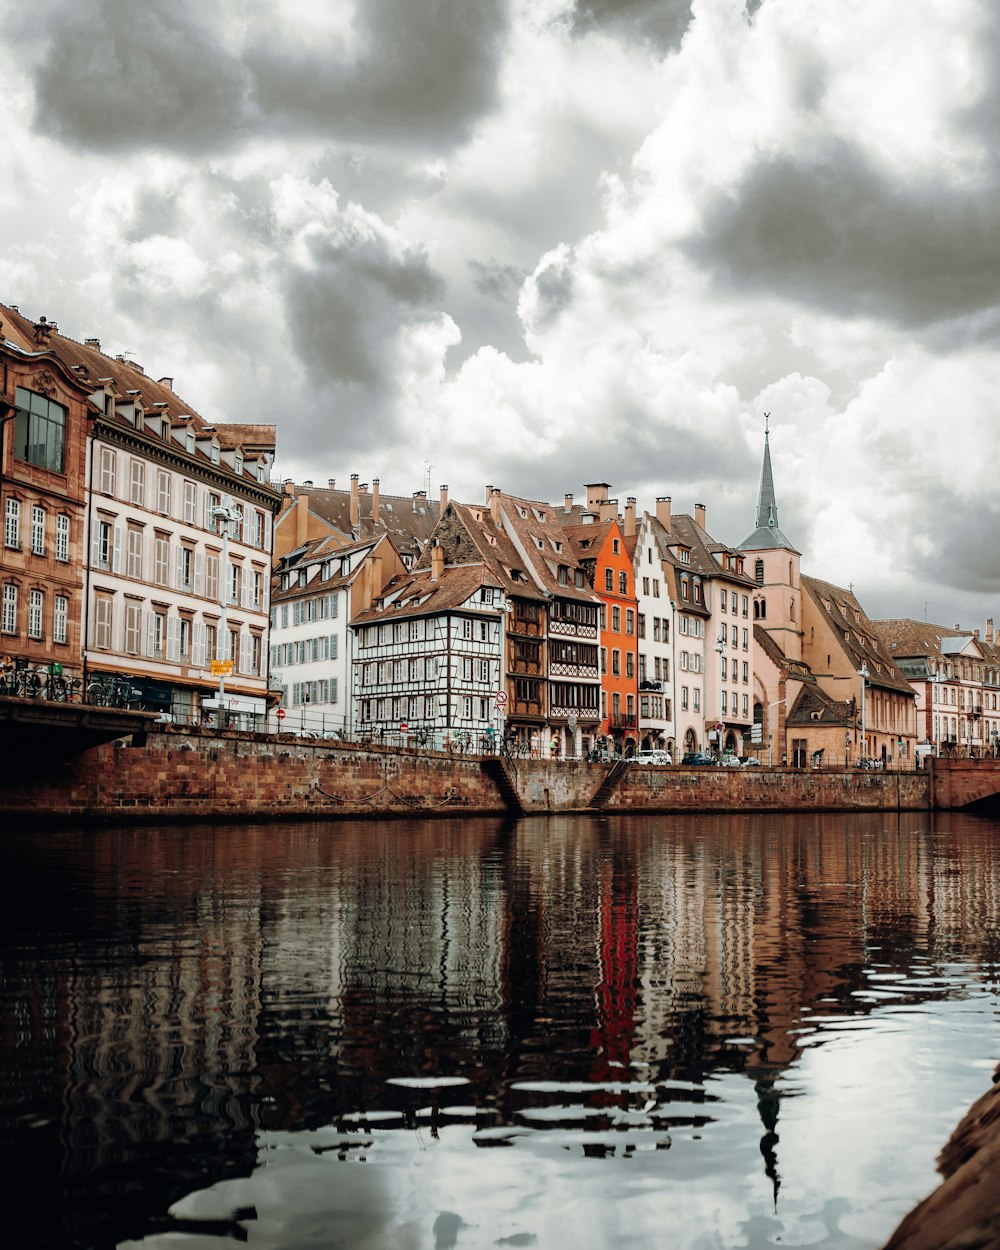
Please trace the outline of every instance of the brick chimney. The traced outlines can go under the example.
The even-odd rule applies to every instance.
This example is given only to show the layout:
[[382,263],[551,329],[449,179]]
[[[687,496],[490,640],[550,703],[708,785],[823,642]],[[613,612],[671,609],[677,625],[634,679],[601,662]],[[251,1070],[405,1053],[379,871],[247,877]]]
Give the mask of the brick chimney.
[[992,645],[994,642],[994,625],[993,618],[986,618],[985,639],[986,643]]
[[572,510],[574,497],[572,493],[567,492],[564,496],[564,511],[569,512]]
[[706,525],[706,508],[704,504],[700,503],[695,503],[695,522],[700,528],[705,529]]
[[328,490],[336,490],[336,478],[328,478]]
[[359,474],[351,474],[350,483],[350,512],[349,516],[352,529],[356,529],[359,524]]
[[373,478],[372,483],[372,520],[377,523],[379,520],[379,494],[380,478]]
[[637,502],[635,497],[627,497],[624,518],[624,533],[625,537],[634,537],[636,533],[636,508]]
[[585,484],[587,492],[587,509],[591,512],[599,512],[599,505],[607,500],[610,487],[609,483],[601,482],[595,483]]
[[285,478],[283,484],[283,489],[285,494],[294,498],[296,491],[294,481],[290,478]]
[[664,496],[656,498],[656,510],[655,514],[657,519],[665,529],[669,531],[671,526],[671,496]]
[[431,547],[431,571],[430,578],[432,582],[436,582],[440,580],[443,575],[445,563],[444,556],[444,552],[438,540],[434,540]]
[[604,499],[598,503],[598,507],[599,517],[602,522],[617,519],[618,513],[618,499]]
[[295,506],[295,538],[296,548],[300,547],[308,540],[309,518],[309,493],[305,490],[299,490]]
[[502,493],[500,488],[492,487],[489,502],[490,510],[493,521],[496,526],[500,527],[502,522],[501,511],[501,497]]
[[442,514],[448,505],[449,495],[449,488],[447,484],[442,484],[440,487],[440,510]]

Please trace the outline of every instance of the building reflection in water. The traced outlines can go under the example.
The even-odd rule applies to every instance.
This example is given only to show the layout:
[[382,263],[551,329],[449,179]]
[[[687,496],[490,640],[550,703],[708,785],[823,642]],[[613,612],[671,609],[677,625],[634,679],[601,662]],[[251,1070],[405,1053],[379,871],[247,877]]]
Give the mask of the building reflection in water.
[[[172,1227],[166,1208],[186,1193],[251,1171],[268,1134],[317,1130],[347,1118],[393,1112],[411,1126],[430,1095],[408,1096],[390,1078],[463,1077],[470,1083],[450,1098],[475,1107],[478,1126],[564,1125],[576,1116],[597,1130],[685,1126],[692,1137],[713,1116],[707,1084],[734,1075],[752,1085],[759,1170],[776,1211],[783,1173],[781,1107],[786,1075],[831,1017],[865,1017],[888,1001],[876,978],[904,981],[910,1005],[966,992],[950,978],[914,978],[915,960],[930,971],[961,965],[973,984],[995,976],[1000,930],[994,824],[959,816],[940,824],[907,816],[705,817],[439,822],[148,830],[12,838],[5,877],[1,1044],[3,1171],[22,1245],[103,1244]],[[614,1139],[597,1136],[591,1153],[614,1153]]]

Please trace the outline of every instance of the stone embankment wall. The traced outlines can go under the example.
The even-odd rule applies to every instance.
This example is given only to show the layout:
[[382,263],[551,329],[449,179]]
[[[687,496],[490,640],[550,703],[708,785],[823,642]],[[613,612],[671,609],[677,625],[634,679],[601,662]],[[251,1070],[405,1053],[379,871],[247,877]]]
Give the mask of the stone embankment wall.
[[[276,819],[499,813],[511,810],[514,792],[524,812],[539,813],[591,810],[610,767],[581,761],[519,760],[507,764],[512,790],[504,786],[498,761],[286,737],[264,737],[200,728],[163,727],[138,746],[130,737],[88,751],[62,764],[45,761],[35,773],[11,767],[0,778],[0,817],[35,822],[63,820]],[[926,774],[850,773],[785,770],[655,768],[630,765],[621,773],[602,806],[607,812],[655,811],[928,810],[930,780]]]

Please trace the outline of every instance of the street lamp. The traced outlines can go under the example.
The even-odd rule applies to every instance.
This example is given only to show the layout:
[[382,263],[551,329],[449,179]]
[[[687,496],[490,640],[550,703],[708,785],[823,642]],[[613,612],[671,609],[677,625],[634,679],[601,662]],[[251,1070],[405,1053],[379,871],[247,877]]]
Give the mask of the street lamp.
[[865,712],[865,694],[866,684],[869,673],[865,662],[863,661],[861,667],[856,673],[862,678],[861,687],[860,710],[861,746],[862,767],[864,767],[864,762],[867,758]]
[[240,518],[236,507],[219,505],[212,508],[210,517],[218,523],[222,522],[221,531],[223,539],[222,564],[219,581],[220,593],[220,646],[216,646],[216,661],[212,667],[217,667],[219,682],[217,726],[220,731],[225,728],[225,693],[226,657],[229,651],[227,608],[229,597],[229,582],[230,576],[228,555],[229,549],[229,526]]

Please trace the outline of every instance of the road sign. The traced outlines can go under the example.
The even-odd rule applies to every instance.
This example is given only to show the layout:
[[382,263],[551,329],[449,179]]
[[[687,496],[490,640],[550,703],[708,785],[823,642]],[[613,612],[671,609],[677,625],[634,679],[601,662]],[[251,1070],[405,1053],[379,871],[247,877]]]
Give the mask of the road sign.
[[406,735],[408,734],[408,723],[404,721],[400,725],[400,730],[401,734]]
[[508,696],[506,692],[501,690],[496,693],[495,699],[497,708],[501,708],[505,706],[508,700]]
[[276,711],[276,716],[279,721],[281,721],[285,718],[286,714],[285,710],[279,706]]
[[231,674],[233,670],[233,664],[232,660],[213,660],[211,663],[211,671],[213,676],[227,676]]
[[724,723],[720,721],[716,723],[715,727],[716,731],[720,732],[724,731],[725,727]]

